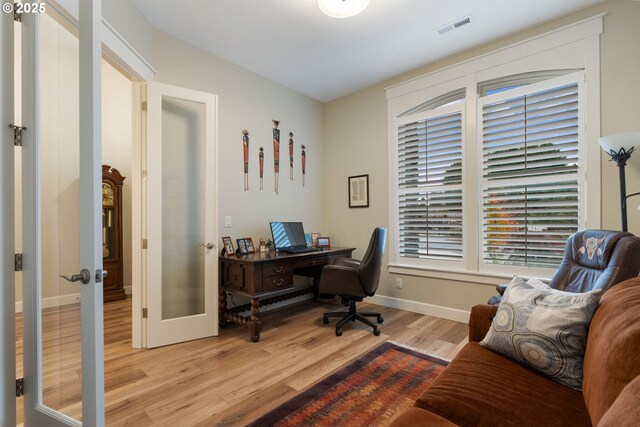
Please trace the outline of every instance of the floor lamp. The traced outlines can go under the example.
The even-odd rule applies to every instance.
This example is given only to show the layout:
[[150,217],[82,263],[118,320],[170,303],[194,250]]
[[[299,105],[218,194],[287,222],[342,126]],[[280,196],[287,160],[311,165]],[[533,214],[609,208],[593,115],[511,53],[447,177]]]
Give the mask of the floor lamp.
[[622,231],[628,231],[627,218],[627,210],[626,205],[627,199],[633,196],[640,195],[640,192],[627,195],[626,192],[625,167],[627,161],[631,156],[636,146],[640,145],[640,132],[631,132],[601,137],[598,140],[601,147],[611,158],[615,162],[619,169],[620,193],[621,209],[622,227]]

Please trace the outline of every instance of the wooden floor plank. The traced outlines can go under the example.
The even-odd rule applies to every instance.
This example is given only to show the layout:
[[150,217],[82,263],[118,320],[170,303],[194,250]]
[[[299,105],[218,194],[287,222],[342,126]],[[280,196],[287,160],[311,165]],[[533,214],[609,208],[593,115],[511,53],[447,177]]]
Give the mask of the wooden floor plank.
[[[366,303],[358,303],[358,310],[380,312],[384,317],[379,337],[374,336],[369,327],[358,322],[345,324],[342,337],[335,337],[335,318],[327,325],[322,324],[322,314],[331,311],[343,311],[347,309],[337,301],[307,301],[277,310],[270,310],[261,316],[263,330],[259,343],[251,343],[246,327],[231,324],[221,329],[219,336],[149,350],[131,349],[131,299],[105,304],[105,404],[107,426],[244,426],[386,340],[392,340],[429,352],[446,359],[451,359],[467,341],[467,325],[456,322]],[[65,413],[76,417],[81,414],[80,387],[80,333],[79,304],[43,309],[43,344],[45,401]],[[22,372],[22,320],[20,314],[16,316],[18,375]],[[22,423],[22,397],[17,401],[18,423]]]

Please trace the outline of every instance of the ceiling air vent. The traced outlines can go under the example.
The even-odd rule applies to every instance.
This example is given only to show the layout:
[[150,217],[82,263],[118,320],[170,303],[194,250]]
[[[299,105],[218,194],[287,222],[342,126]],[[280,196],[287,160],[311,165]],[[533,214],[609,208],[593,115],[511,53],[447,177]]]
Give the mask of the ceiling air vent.
[[459,19],[442,27],[437,30],[438,35],[442,35],[448,32],[453,30],[458,29],[463,26],[471,23],[471,16],[469,15],[467,16]]

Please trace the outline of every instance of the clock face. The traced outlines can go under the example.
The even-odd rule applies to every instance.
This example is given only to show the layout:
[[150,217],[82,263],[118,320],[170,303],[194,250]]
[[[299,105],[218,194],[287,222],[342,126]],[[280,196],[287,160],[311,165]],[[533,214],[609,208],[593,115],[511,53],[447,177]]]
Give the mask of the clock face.
[[112,187],[108,184],[103,182],[102,187],[102,202],[103,206],[113,206],[114,204],[114,193]]

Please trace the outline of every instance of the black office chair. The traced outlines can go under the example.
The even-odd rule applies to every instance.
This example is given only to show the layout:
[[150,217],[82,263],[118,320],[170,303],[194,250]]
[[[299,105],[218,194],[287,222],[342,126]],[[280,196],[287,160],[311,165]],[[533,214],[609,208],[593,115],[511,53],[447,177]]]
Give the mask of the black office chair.
[[328,317],[341,317],[342,319],[337,323],[335,331],[336,336],[342,336],[342,326],[349,321],[354,321],[358,320],[373,328],[374,335],[380,335],[380,331],[374,323],[367,319],[367,317],[376,317],[378,323],[383,323],[383,318],[380,313],[364,312],[356,312],[356,302],[362,301],[364,297],[373,296],[378,287],[383,255],[385,247],[387,230],[383,227],[377,227],[373,233],[367,251],[361,261],[349,258],[339,258],[334,265],[328,265],[323,268],[319,285],[319,293],[339,295],[344,302],[349,302],[349,312],[332,312],[323,314],[323,324],[329,324]]

